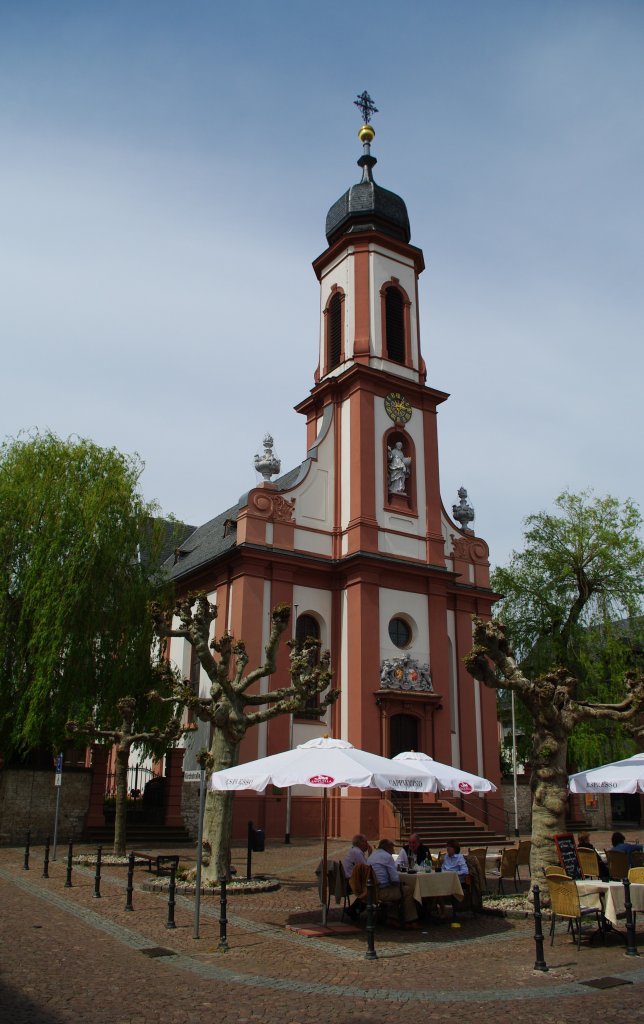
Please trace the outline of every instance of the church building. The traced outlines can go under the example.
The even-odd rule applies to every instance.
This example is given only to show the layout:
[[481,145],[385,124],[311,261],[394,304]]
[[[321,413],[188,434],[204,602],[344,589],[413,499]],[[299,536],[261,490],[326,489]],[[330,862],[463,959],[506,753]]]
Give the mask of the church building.
[[[495,692],[483,687],[464,670],[463,659],[472,646],[472,615],[488,617],[495,597],[489,586],[488,546],[471,528],[473,514],[463,488],[450,516],[442,504],[439,486],[438,411],[449,395],[435,387],[423,358],[419,328],[418,279],[424,268],[423,252],[410,242],[410,225],[404,200],[375,182],[370,99],[363,93],[361,179],[332,204],[326,216],[326,248],[312,263],[320,288],[318,353],[311,352],[314,387],[295,408],[302,416],[302,463],[281,477],[268,434],[255,464],[264,481],[186,538],[167,566],[179,594],[203,590],[217,607],[216,636],[227,630],[248,645],[249,667],[260,663],[268,637],[271,608],[282,602],[292,606],[294,635],[317,637],[330,652],[335,684],[342,694],[321,721],[309,713],[276,718],[248,732],[240,749],[240,762],[275,753],[327,732],[385,757],[410,748],[500,783]],[[330,791],[332,834],[348,836],[360,830],[375,838],[384,829],[391,803],[375,790]],[[264,794],[242,793],[235,798],[235,835],[242,836],[249,818],[275,836],[285,832],[286,794],[271,787]],[[301,788],[292,793],[292,835],[319,835],[319,799]],[[206,691],[208,681],[185,640],[173,639],[170,655],[183,674]],[[483,822],[501,807],[500,793],[470,798],[466,812]],[[282,644],[276,673],[261,684],[272,689],[288,685],[288,648]],[[187,749],[183,769],[195,768],[193,751]],[[194,750],[209,742],[207,734],[195,738]]]

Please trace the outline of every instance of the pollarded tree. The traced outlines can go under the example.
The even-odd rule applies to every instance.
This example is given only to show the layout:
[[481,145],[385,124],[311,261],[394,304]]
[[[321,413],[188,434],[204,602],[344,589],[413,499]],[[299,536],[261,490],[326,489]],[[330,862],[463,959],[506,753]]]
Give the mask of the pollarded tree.
[[570,754],[577,769],[624,755],[624,728],[638,720],[642,701],[642,676],[632,669],[630,630],[637,630],[644,591],[644,548],[638,533],[642,518],[632,501],[622,503],[611,497],[593,498],[589,491],[576,495],[565,492],[556,500],[556,513],[541,512],[526,519],[525,549],[513,555],[508,567],[494,572],[491,585],[504,595],[494,623],[475,622],[474,648],[466,663],[469,672],[489,687],[515,690],[533,723],[532,778],[533,810],[533,856],[535,871],[553,860],[552,835],[565,827],[565,812]]
[[135,725],[137,714],[137,700],[132,697],[124,697],[117,701],[116,708],[121,721],[112,728],[99,728],[91,718],[82,724],[70,720],[66,725],[66,733],[71,736],[78,736],[87,741],[107,741],[115,750],[116,797],[115,808],[114,856],[126,856],[127,781],[128,767],[132,748],[136,746],[144,747],[158,755],[162,754],[181,737],[183,733],[192,729],[190,725],[182,727],[179,717],[171,717],[162,728],[155,726],[148,729],[137,729]]
[[555,862],[553,836],[565,830],[568,772],[567,757],[569,737],[580,724],[590,722],[613,722],[623,724],[635,721],[644,705],[644,676],[631,674],[624,680],[624,698],[617,703],[603,704],[577,699],[578,681],[562,667],[535,679],[528,678],[517,664],[502,624],[474,619],[474,648],[465,661],[466,667],[472,676],[490,688],[514,690],[532,717],[534,733],[531,758],[532,824],[531,874],[542,885],[543,868]]
[[154,635],[148,609],[149,600],[161,592],[161,575],[149,567],[159,565],[163,528],[153,520],[154,507],[144,502],[138,488],[142,465],[138,457],[99,447],[87,440],[62,440],[50,433],[35,434],[5,443],[0,449],[0,748],[5,756],[18,756],[34,748],[56,749],[65,737],[65,724],[70,718],[91,719],[100,727],[111,727],[116,701],[125,695],[142,696],[154,685],[155,672],[151,657]]
[[[286,605],[275,606],[271,618],[271,629],[263,664],[247,672],[248,656],[244,642],[226,633],[218,640],[210,640],[210,627],[217,615],[217,608],[209,602],[205,594],[197,594],[178,601],[173,611],[179,623],[174,629],[160,605],[152,607],[158,636],[183,638],[192,645],[210,681],[210,692],[204,696],[196,695],[187,681],[176,688],[171,698],[158,697],[161,702],[178,701],[202,720],[212,723],[212,741],[207,768],[216,771],[235,766],[238,762],[239,744],[249,729],[280,715],[300,712],[315,695],[324,694],[319,703],[320,716],[337,699],[340,691],[330,688],[331,676],[329,651],[323,652],[318,658],[319,644],[313,637],[300,642],[289,641],[291,685],[266,692],[251,692],[252,686],[275,672],[277,650],[290,621],[290,608]],[[206,869],[206,878],[230,877],[233,793],[217,793],[208,791],[204,819],[204,839],[211,847],[210,863]]]

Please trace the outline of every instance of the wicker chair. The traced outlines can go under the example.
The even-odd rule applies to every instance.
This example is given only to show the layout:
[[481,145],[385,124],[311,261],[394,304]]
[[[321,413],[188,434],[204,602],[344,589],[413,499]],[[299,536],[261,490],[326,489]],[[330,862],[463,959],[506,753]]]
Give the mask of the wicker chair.
[[476,859],[480,868],[480,875],[482,888],[482,892],[487,892],[486,864],[487,854],[487,847],[483,847],[479,848],[470,848],[468,856]]
[[549,865],[544,868],[544,874],[547,878],[554,877],[558,877],[569,878],[564,868],[559,865]]
[[630,865],[629,862],[629,855],[623,851],[611,850],[607,850],[606,853],[610,880],[616,881],[620,881],[627,877]]
[[582,920],[587,917],[594,916],[600,933],[604,936],[602,912],[600,908],[583,906],[576,886],[574,881],[567,877],[550,874],[548,878],[548,886],[550,894],[552,918],[550,932],[552,946],[554,942],[556,919],[560,917],[568,920],[573,932],[573,939],[577,928],[577,946],[579,951],[581,944]]
[[633,851],[630,855],[630,867],[637,867],[644,866],[644,851]]
[[529,878],[531,877],[530,862],[531,844],[532,846],[531,840],[524,840],[519,842],[517,850],[517,859],[516,876],[519,881],[521,877],[520,868],[527,865]]
[[378,882],[372,866],[367,864],[356,864],[353,869],[349,884],[355,899],[367,904],[368,900],[367,889],[367,882],[370,877],[373,883],[373,900],[381,919],[386,917],[388,907],[394,907],[399,919],[401,926],[404,925],[404,909],[402,895],[398,901],[386,903],[381,900]]
[[343,920],[345,913],[349,912],[351,908],[351,898],[352,892],[345,874],[342,860],[329,862],[327,874],[328,881],[327,890],[327,914],[329,910],[332,897],[335,896],[337,902],[343,899],[343,904],[340,921]]
[[600,877],[598,854],[594,850],[577,847],[577,858],[582,874],[583,878],[596,879]]
[[512,880],[514,883],[515,891],[518,891],[517,879],[516,875],[517,871],[517,859],[518,851],[516,848],[510,849],[505,848],[503,851],[498,876],[498,880],[497,893],[504,893],[504,888],[503,884],[504,880]]

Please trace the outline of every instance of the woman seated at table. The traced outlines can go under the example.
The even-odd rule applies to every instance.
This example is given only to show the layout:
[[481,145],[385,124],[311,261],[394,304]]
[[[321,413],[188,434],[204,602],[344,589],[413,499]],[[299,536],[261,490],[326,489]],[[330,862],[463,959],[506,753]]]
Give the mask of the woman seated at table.
[[460,845],[454,840],[449,840],[446,845],[447,852],[443,860],[441,869],[443,872],[448,871],[456,872],[461,881],[470,873],[464,857],[460,852]]
[[[469,870],[463,855],[460,852],[460,845],[454,840],[449,840],[446,845],[446,854],[443,860],[440,871],[445,872],[452,872],[457,874],[461,883],[468,881]],[[441,920],[445,920],[445,910],[446,906],[444,898],[438,898],[436,901],[438,912]]]

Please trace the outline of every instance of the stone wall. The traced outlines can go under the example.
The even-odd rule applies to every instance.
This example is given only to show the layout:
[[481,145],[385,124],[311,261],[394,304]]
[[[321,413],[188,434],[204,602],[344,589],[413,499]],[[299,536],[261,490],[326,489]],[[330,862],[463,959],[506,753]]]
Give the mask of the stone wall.
[[[595,801],[585,800],[584,796],[572,797],[569,802],[567,816],[567,827],[574,831],[587,830],[611,830],[615,825],[612,816],[610,796],[601,794]],[[531,832],[531,794],[529,777],[519,775],[518,780],[517,794],[519,829],[522,836]],[[514,810],[512,778],[503,777],[502,784],[507,835],[511,837],[514,833]]]
[[[53,771],[41,771],[26,769],[5,769],[0,772],[0,844],[23,844],[28,828],[31,832],[32,841],[38,843],[44,841],[48,835],[53,837],[56,801],[55,775]],[[80,768],[64,770],[61,791],[58,828],[58,842],[66,842],[71,838],[76,839],[81,836],[88,807],[91,782],[91,769]]]
[[[532,799],[529,778],[521,774],[517,779],[517,792],[518,826],[521,835],[530,834],[531,830],[531,805]],[[505,818],[505,832],[510,837],[514,836],[515,824],[513,780],[511,778],[503,777],[501,789],[502,789]]]

